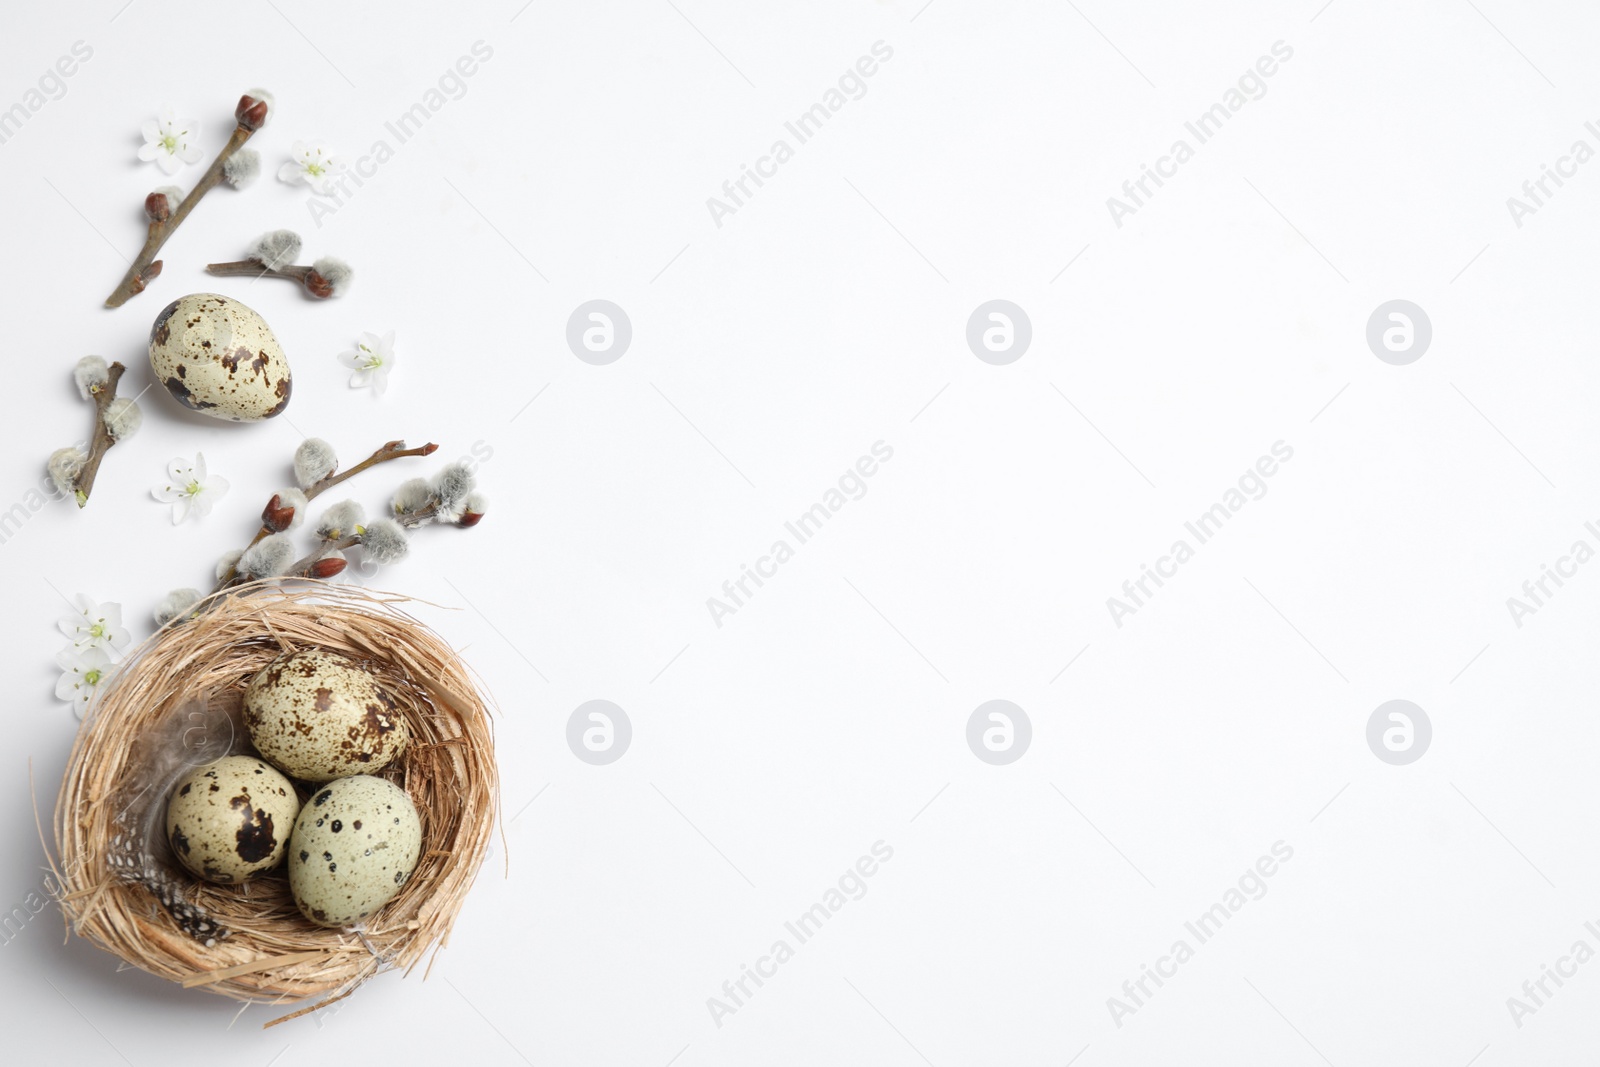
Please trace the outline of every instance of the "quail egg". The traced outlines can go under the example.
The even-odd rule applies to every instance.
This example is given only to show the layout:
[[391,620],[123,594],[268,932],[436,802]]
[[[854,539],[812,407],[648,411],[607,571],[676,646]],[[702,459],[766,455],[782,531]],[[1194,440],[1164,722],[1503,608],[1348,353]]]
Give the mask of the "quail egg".
[[182,405],[213,417],[231,421],[256,421],[279,415],[289,403],[292,386],[289,364],[272,330],[258,313],[238,301],[214,294],[190,294],[169,304],[154,320],[149,339],[149,357],[156,376]]
[[318,783],[351,775],[375,773],[390,764],[409,743],[409,730],[400,709],[375,677],[349,658],[317,648],[284,654],[258,672],[247,688],[243,703],[245,723],[257,752],[291,777]]
[[167,804],[166,831],[175,857],[187,870],[208,881],[226,884],[242,882],[260,872],[274,868],[282,861],[300,806],[293,784],[273,766],[251,756],[233,755],[190,770],[177,784]]
[[400,891],[416,867],[421,852],[422,834],[418,813],[405,791],[387,780],[369,776],[352,776],[327,783],[306,802],[294,827],[289,850],[289,876],[291,892],[300,911],[315,924],[331,927],[350,926],[366,920]]

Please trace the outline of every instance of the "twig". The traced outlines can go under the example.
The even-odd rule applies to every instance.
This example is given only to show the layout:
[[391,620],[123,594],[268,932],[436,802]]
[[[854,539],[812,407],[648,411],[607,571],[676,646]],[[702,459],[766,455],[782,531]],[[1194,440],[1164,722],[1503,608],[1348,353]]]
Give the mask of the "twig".
[[[330,558],[333,554],[361,544],[364,537],[359,533],[352,533],[332,542],[323,542],[314,550],[291,565],[282,577],[309,578],[322,578],[331,577],[344,569],[344,560],[338,559],[339,566],[328,573],[315,573],[319,563],[332,562]],[[415,529],[432,521],[439,511],[441,503],[436,496],[415,511],[395,515],[395,522],[408,529]]]
[[[308,502],[329,489],[366,470],[385,462],[405,457],[428,456],[437,451],[438,445],[432,442],[413,448],[406,448],[404,440],[392,440],[382,445],[363,461],[345,470],[331,473],[303,490]],[[292,513],[273,526],[264,523],[245,548],[253,546],[268,536],[285,528],[292,517]],[[238,583],[239,575],[236,563],[216,583],[213,593]],[[266,505],[265,513],[279,512],[281,501],[277,493]]]
[[243,276],[280,278],[293,281],[301,285],[309,296],[319,299],[327,299],[341,294],[349,277],[350,269],[342,264],[330,264],[319,260],[316,265],[289,265],[271,269],[257,259],[244,260],[207,264],[206,271],[214,276]]
[[93,439],[85,463],[73,482],[75,499],[80,509],[86,506],[102,461],[106,453],[116,443],[116,438],[111,434],[106,417],[107,410],[116,397],[119,381],[126,368],[119,362],[112,362],[107,369],[107,381],[90,387],[95,406]]
[[143,291],[149,282],[160,274],[163,263],[155,258],[166,241],[188,216],[203,197],[222,180],[227,163],[234,155],[266,121],[270,105],[269,101],[245,93],[240,99],[235,111],[236,125],[228,141],[197,184],[165,218],[150,218],[146,242],[119,284],[105,302],[105,307],[118,308],[134,295]]

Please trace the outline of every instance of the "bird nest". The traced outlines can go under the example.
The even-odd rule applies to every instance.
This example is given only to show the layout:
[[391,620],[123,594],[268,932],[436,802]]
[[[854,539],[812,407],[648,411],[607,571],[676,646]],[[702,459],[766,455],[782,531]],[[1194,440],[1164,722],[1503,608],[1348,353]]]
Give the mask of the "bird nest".
[[[444,641],[401,609],[404,599],[337,585],[295,591],[257,585],[204,600],[199,617],[163,629],[145,642],[103,684],[75,740],[57,804],[53,866],[69,928],[128,963],[164,978],[240,1000],[286,1003],[318,1000],[283,1018],[315,1010],[354,991],[364,981],[387,968],[408,971],[443,945],[490,846],[499,794],[489,710],[472,673]],[[356,929],[331,929],[312,924],[296,908],[283,867],[234,886],[211,884],[189,876],[170,856],[164,833],[165,800],[180,774],[225,755],[252,752],[239,712],[245,687],[258,670],[282,653],[313,648],[337,652],[363,663],[395,699],[410,728],[411,744],[381,775],[405,789],[420,815],[424,843],[417,868],[398,894]]]

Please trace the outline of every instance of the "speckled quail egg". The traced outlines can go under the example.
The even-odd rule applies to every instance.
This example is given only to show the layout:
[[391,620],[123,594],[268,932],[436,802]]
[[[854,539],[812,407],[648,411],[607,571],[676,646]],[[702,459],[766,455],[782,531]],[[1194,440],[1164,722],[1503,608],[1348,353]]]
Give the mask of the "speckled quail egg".
[[399,892],[414,871],[422,849],[422,830],[417,811],[405,791],[387,780],[369,776],[352,776],[327,783],[305,803],[291,837],[288,867],[292,894],[301,912],[315,924],[332,927],[350,926],[367,919]]
[[316,784],[351,775],[375,773],[390,764],[406,747],[410,734],[402,712],[378,680],[347,657],[319,649],[309,649],[282,655],[258,672],[247,688],[243,704],[245,723],[255,748],[268,761],[291,776]]
[[192,769],[177,784],[167,804],[166,833],[176,858],[189,871],[207,881],[227,884],[242,882],[259,872],[275,868],[282,860],[301,805],[292,783],[274,767],[251,756],[235,755]]
[[216,418],[233,421],[256,421],[279,415],[289,403],[292,386],[289,364],[272,330],[258,313],[232,298],[206,293],[185,295],[162,310],[152,325],[148,352],[155,375],[182,405]]

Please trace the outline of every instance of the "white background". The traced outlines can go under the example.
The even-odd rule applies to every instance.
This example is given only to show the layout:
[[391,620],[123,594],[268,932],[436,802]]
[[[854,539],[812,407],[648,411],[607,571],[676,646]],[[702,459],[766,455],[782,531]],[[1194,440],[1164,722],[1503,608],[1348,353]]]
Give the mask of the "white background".
[[[720,0],[334,5],[287,0],[223,7],[100,0],[14,11],[0,40],[0,108],[14,103],[80,39],[94,55],[0,150],[7,397],[2,505],[24,500],[48,453],[89,427],[69,369],[86,352],[124,360],[132,393],[151,382],[144,341],[154,313],[183,292],[242,296],[274,325],[296,374],[286,417],[250,427],[201,420],[152,388],[141,435],[110,453],[89,508],[50,504],[1,545],[8,697],[0,792],[0,904],[18,908],[44,879],[28,780],[47,820],[77,721],[51,694],[63,593],[121,602],[138,638],[167,588],[204,583],[213,557],[247,539],[302,433],[328,438],[350,462],[391,437],[440,442],[440,460],[492,447],[480,474],[494,507],[476,531],[427,530],[379,584],[441,605],[421,611],[484,675],[496,698],[507,844],[474,889],[430,980],[385,975],[332,1014],[261,1032],[277,1011],[176,989],[63,934],[53,905],[0,945],[7,1047],[18,1061],[165,1063],[198,1049],[237,1065],[461,1055],[482,1063],[709,1064],[1572,1064],[1592,1062],[1600,963],[1590,963],[1518,1028],[1505,1004],[1599,919],[1593,634],[1600,611],[1600,565],[1584,569],[1518,629],[1505,603],[1597,520],[1596,162],[1517,228],[1505,202],[1600,118],[1596,12],[1577,2],[1319,0],[1182,4],[901,2],[747,5]],[[259,83],[278,95],[255,187],[214,192],[166,248],[161,279],[119,311],[100,307],[143,237],[139,200],[164,177],[135,158],[140,123],[166,104],[200,119],[206,161],[224,140],[238,93]],[[294,139],[319,139],[353,161],[481,39],[493,58],[336,213],[314,224],[305,191],[273,177]],[[1105,603],[1281,439],[1295,457],[1146,607],[1117,628]],[[894,457],[739,613],[714,626],[705,603],[881,439]],[[349,297],[314,304],[284,281],[209,280],[200,267],[281,226],[357,268]],[[1294,58],[1121,229],[1105,205],[1280,39]],[[894,858],[737,1013],[714,1022],[708,1002],[879,839]],[[1280,839],[1294,858],[1136,1014],[1114,1023],[1108,1002]],[[881,39],[894,57],[720,228],[705,205]],[[177,527],[150,495],[170,458],[200,451],[233,488],[207,519]],[[619,762],[590,767],[566,747],[567,716],[596,697],[626,708],[635,738]],[[566,348],[567,316],[594,297],[625,307],[635,338],[621,360],[591,367]],[[1366,747],[1367,716],[1396,697],[1424,707],[1435,738],[1416,764],[1389,767]],[[1009,767],[980,763],[964,741],[967,716],[995,697],[1027,710],[1033,745]],[[1368,315],[1400,297],[1432,317],[1433,346],[1409,367],[1380,363],[1364,341]],[[1027,310],[1034,342],[1011,366],[981,363],[963,337],[972,309],[1000,297]],[[393,329],[399,361],[385,398],[350,389],[335,356],[363,332]],[[371,508],[425,460],[350,483]]]

